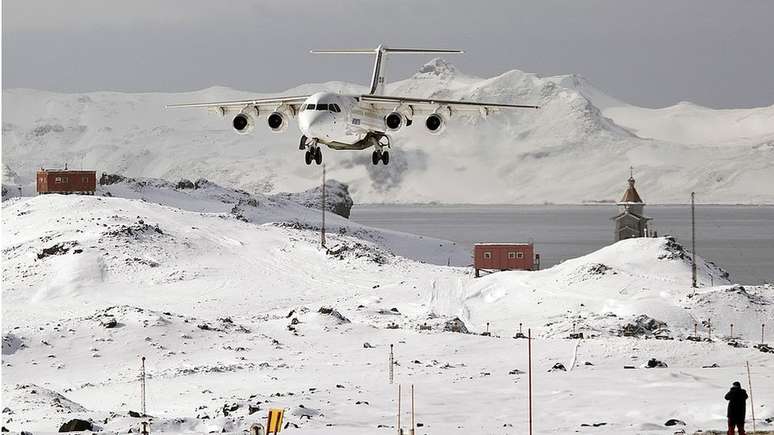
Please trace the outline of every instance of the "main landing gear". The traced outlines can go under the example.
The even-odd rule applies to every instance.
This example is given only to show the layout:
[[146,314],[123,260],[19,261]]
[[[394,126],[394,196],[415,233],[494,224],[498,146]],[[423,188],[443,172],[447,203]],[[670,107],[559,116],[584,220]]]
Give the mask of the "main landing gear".
[[377,165],[381,162],[385,165],[389,164],[390,156],[389,152],[384,148],[389,148],[391,144],[389,136],[385,135],[377,136],[375,135],[370,138],[374,143],[374,150],[372,154],[372,164]]
[[376,165],[381,161],[384,165],[388,165],[390,156],[388,151],[383,151],[378,149],[372,152],[372,162],[375,166]]
[[299,149],[303,150],[306,149],[305,156],[305,163],[309,165],[314,161],[316,165],[320,165],[323,161],[322,152],[316,140],[313,140],[311,143],[307,144],[307,137],[302,135],[300,142]]

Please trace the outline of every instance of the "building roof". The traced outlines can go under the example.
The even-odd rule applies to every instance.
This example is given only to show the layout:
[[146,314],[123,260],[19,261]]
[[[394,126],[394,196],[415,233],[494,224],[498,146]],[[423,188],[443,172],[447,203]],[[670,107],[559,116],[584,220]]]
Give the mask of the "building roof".
[[622,198],[619,202],[619,204],[624,203],[643,203],[643,202],[634,186],[635,180],[632,175],[628,180],[629,186],[625,192]]
[[531,243],[522,243],[524,242],[519,243],[497,242],[478,242],[480,243],[475,243],[474,246],[530,246],[533,244]]

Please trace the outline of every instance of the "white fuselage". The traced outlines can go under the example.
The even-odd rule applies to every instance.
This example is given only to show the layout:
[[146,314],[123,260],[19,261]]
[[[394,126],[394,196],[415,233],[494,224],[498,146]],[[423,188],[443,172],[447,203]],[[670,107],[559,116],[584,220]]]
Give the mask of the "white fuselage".
[[308,138],[337,149],[357,148],[355,145],[366,137],[369,132],[384,132],[384,121],[377,111],[362,107],[354,96],[323,92],[314,94],[307,98],[298,113],[297,118],[300,131]]

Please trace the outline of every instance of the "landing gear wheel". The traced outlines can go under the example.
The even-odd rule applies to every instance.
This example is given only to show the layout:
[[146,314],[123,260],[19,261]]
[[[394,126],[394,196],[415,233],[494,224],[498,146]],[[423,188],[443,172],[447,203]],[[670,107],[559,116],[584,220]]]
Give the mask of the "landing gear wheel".
[[319,146],[315,148],[314,155],[314,160],[317,165],[319,165],[321,164],[323,159],[321,150]]
[[384,165],[386,165],[389,163],[390,157],[389,151],[383,151],[381,156],[381,160]]
[[372,163],[373,165],[377,165],[381,159],[381,152],[377,150],[374,150],[372,154]]
[[305,163],[308,165],[310,165],[313,159],[313,157],[311,151],[307,150],[305,154]]
[[306,144],[307,138],[305,135],[302,135],[300,141],[299,146],[299,150],[303,150],[306,148]]

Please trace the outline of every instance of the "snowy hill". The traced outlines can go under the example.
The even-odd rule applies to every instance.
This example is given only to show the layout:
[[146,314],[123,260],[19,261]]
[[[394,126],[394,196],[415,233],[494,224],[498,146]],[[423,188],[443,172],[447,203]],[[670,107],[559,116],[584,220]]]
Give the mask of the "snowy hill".
[[[487,79],[468,76],[443,60],[436,59],[421,67],[413,77],[387,85],[389,94],[540,104],[541,109],[494,114],[485,121],[477,117],[453,119],[446,133],[439,137],[427,135],[419,122],[397,135],[391,166],[372,167],[368,152],[325,152],[330,177],[347,183],[356,202],[538,203],[573,203],[616,199],[630,166],[635,166],[640,189],[647,202],[686,202],[690,191],[696,191],[703,202],[728,203],[774,203],[774,192],[767,186],[774,182],[774,106],[756,109],[716,110],[685,104],[663,109],[642,109],[614,99],[576,75],[544,77],[515,70]],[[239,136],[231,132],[228,121],[201,110],[163,110],[168,103],[242,98],[259,94],[217,87],[189,93],[167,94],[126,94],[111,92],[62,94],[24,89],[4,90],[3,149],[3,184],[22,184],[29,195],[36,167],[69,165],[128,175],[172,179],[204,177],[222,185],[257,193],[304,190],[318,185],[319,169],[305,166],[296,145],[299,133],[293,127],[278,136],[259,126],[253,135]],[[285,92],[291,95],[323,90],[363,92],[362,86],[333,82],[304,85]]]
[[[391,343],[396,350],[395,383],[416,384],[419,433],[514,433],[526,426],[526,341],[511,339],[520,322],[534,331],[537,433],[583,432],[606,433],[674,433],[664,422],[674,417],[686,423],[685,430],[719,428],[724,424],[723,391],[732,380],[742,379],[744,360],[750,361],[756,386],[756,417],[774,419],[774,354],[755,349],[760,324],[774,319],[774,288],[732,285],[723,270],[701,259],[698,265],[701,285],[695,295],[690,286],[690,257],[669,238],[627,240],[539,272],[503,272],[476,279],[469,269],[428,264],[394,254],[400,250],[443,258],[451,248],[431,240],[357,226],[338,216],[330,220],[345,230],[331,231],[329,243],[335,252],[321,250],[310,210],[283,199],[240,193],[208,183],[193,191],[147,180],[107,186],[114,197],[54,195],[5,200],[2,207],[3,328],[3,425],[12,430],[54,431],[72,417],[92,419],[96,428],[122,433],[138,426],[139,387],[136,381],[140,355],[148,358],[148,408],[156,432],[240,432],[263,417],[269,407],[286,407],[289,432],[351,434],[394,433],[395,387],[387,381],[387,352]],[[489,326],[492,337],[443,331],[446,324],[457,317],[475,334]],[[694,321],[712,342],[690,342]],[[584,340],[567,340],[574,323]],[[653,357],[669,367],[645,368]],[[733,341],[726,325],[735,323]]]

